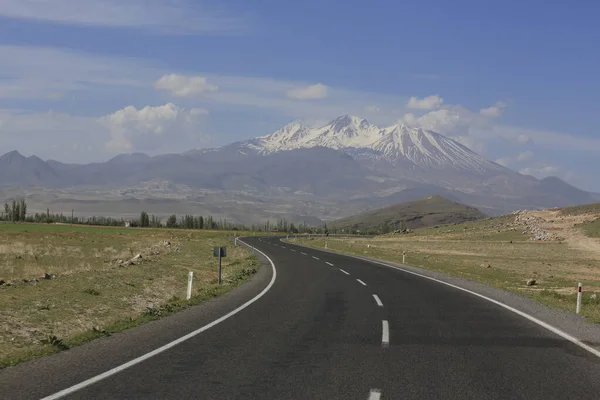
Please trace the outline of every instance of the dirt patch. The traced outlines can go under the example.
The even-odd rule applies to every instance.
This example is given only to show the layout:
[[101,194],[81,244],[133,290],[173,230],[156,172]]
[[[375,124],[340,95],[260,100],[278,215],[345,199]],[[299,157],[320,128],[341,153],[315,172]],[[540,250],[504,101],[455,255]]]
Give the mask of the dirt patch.
[[584,252],[590,257],[596,260],[600,260],[600,239],[588,237],[576,225],[592,222],[598,219],[600,215],[595,213],[580,214],[576,215],[562,214],[561,210],[543,210],[541,211],[522,211],[515,215],[515,224],[520,225],[526,222],[534,229],[538,232],[553,232],[546,235],[547,240],[559,240],[563,241],[571,248]]

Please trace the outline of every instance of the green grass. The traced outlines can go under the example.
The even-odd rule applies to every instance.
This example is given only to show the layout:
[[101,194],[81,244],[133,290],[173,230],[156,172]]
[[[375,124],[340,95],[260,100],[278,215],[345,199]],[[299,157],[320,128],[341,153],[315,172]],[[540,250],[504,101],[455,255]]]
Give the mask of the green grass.
[[584,224],[582,226],[584,233],[588,236],[595,238],[600,238],[600,219],[598,219],[598,220]]
[[[250,278],[258,267],[258,262],[245,247],[235,247],[228,239],[234,232],[117,228],[36,224],[0,224],[0,278],[13,284],[0,286],[0,314],[4,322],[0,325],[0,365],[4,366],[57,351],[66,346],[71,347],[105,334],[119,331],[174,312],[226,292]],[[214,246],[228,246],[228,255],[223,260],[223,286],[217,284],[217,262],[213,255]],[[189,302],[180,300],[185,294],[189,270],[194,272],[193,299]],[[119,260],[126,261],[140,253],[143,257],[134,265],[121,264]],[[55,279],[39,279],[46,273],[57,274]],[[38,282],[23,283],[23,279],[34,279]],[[245,233],[235,232],[239,237]]]

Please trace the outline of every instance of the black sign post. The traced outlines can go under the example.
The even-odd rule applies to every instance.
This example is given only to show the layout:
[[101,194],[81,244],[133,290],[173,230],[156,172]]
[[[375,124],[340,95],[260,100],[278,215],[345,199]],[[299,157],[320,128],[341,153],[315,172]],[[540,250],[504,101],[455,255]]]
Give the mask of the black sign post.
[[219,266],[218,269],[218,284],[221,285],[222,283],[222,260],[221,262],[222,257],[226,257],[226,247],[214,247],[213,254],[216,257],[218,257]]

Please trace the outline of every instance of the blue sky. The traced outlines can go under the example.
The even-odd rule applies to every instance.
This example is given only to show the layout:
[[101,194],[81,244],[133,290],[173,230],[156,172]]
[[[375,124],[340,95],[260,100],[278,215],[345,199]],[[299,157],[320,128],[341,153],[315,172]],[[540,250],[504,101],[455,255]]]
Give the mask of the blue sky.
[[424,1],[418,2],[309,0],[301,2],[276,1],[96,0],[2,0],[0,18],[0,152],[17,149],[23,153],[72,162],[100,161],[122,152],[142,151],[153,154],[216,146],[271,132],[296,119],[316,126],[343,114],[360,115],[379,125],[402,122],[421,126],[451,136],[486,156],[515,170],[541,177],[555,174],[582,188],[600,192],[600,140],[597,127],[600,60],[600,31],[595,16],[600,15],[600,4],[581,1],[575,7],[564,2],[524,1],[487,2],[475,1]]

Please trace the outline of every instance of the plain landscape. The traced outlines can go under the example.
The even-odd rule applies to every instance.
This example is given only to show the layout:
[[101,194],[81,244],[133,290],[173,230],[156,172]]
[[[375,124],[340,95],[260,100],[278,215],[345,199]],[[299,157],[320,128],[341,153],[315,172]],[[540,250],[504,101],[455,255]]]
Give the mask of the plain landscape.
[[[69,348],[97,337],[108,335],[202,302],[228,291],[254,275],[259,265],[248,248],[233,245],[229,240],[235,233],[224,231],[195,231],[176,229],[142,229],[138,228],[73,226],[56,224],[32,224],[0,223],[0,366],[4,367],[25,360]],[[217,262],[212,252],[214,246],[228,246],[227,257],[223,258],[223,285],[218,285]],[[194,273],[192,299],[185,300],[189,270]]]
[[[143,153],[123,154],[103,163],[69,164],[23,156],[15,151],[0,156],[0,193],[6,200],[5,211],[0,224],[0,310],[0,367],[65,349],[158,318],[224,293],[255,275],[258,261],[246,249],[232,245],[224,262],[224,285],[218,285],[212,247],[226,245],[232,236],[250,233],[224,230],[236,226],[284,233],[311,232],[322,232],[376,235],[372,240],[357,237],[296,239],[301,244],[400,262],[405,251],[408,263],[495,286],[532,297],[552,306],[573,311],[578,281],[585,285],[583,317],[600,324],[600,272],[600,207],[593,204],[600,196],[576,188],[555,177],[540,180],[510,170],[484,158],[459,143],[436,132],[400,125],[378,128],[362,118],[343,116],[315,129],[294,122],[272,134],[218,148],[149,157]],[[188,271],[195,272],[193,298],[184,300]],[[111,227],[69,225],[74,221],[108,221]],[[13,208],[26,202],[28,219]],[[209,215],[206,225],[198,215]],[[573,207],[547,210],[549,206]]]
[[405,251],[407,264],[464,278],[521,294],[570,312],[575,312],[577,289],[578,282],[583,284],[582,314],[589,322],[600,323],[600,207],[600,203],[591,205],[531,211],[517,211],[508,215],[461,223],[416,229],[410,233],[391,233],[370,239],[329,237],[309,238],[291,238],[295,243],[400,263]]

